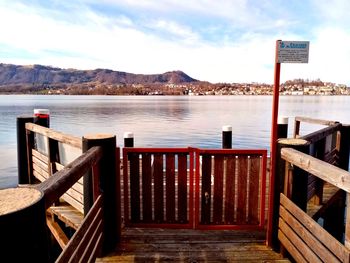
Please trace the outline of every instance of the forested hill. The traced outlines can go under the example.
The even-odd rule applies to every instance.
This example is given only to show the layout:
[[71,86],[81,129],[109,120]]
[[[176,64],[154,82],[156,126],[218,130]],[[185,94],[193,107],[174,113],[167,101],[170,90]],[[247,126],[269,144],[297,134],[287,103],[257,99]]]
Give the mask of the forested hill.
[[148,75],[142,74],[136,74],[105,69],[85,70],[68,69],[39,65],[32,65],[26,66],[0,63],[0,86],[11,85],[35,85],[35,86],[56,84],[83,84],[87,83],[114,84],[123,84],[127,85],[136,84],[185,84],[197,82],[197,81],[181,71],[173,71],[160,74],[152,74]]

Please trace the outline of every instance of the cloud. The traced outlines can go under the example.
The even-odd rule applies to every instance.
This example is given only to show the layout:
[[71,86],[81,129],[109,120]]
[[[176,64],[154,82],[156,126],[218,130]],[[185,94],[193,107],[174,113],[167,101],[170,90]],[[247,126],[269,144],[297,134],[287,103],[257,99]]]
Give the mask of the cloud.
[[[215,82],[273,82],[274,49],[276,39],[291,40],[311,40],[310,63],[306,65],[282,65],[282,81],[293,78],[319,78],[329,81],[349,83],[345,69],[350,67],[346,58],[350,57],[349,49],[345,44],[339,48],[342,43],[349,43],[349,33],[341,27],[329,26],[314,28],[305,35],[285,28],[297,27],[300,21],[293,19],[287,19],[290,15],[258,21],[268,16],[263,11],[268,7],[261,5],[251,9],[246,1],[183,1],[167,0],[156,3],[152,1],[119,1],[105,0],[101,2],[106,6],[92,7],[100,2],[93,0],[82,0],[78,2],[70,1],[58,1],[56,7],[29,4],[25,2],[14,2],[0,3],[0,23],[7,26],[0,27],[0,44],[3,62],[22,64],[42,64],[68,68],[90,69],[97,68],[107,68],[136,73],[160,73],[171,70],[182,70],[197,79]],[[334,47],[335,38],[340,43]],[[330,70],[335,67],[340,67],[336,71]],[[242,28],[237,30],[236,22]],[[123,11],[122,6],[131,11]],[[186,13],[182,16],[180,10]]]

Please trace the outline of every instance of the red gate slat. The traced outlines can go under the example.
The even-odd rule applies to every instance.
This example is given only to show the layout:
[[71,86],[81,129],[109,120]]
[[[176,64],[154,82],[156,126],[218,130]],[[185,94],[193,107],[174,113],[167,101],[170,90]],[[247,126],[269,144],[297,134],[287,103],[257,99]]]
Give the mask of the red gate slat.
[[155,220],[158,224],[159,223],[164,221],[164,198],[163,193],[164,195],[163,182],[163,155],[161,154],[156,153],[155,155],[154,153],[154,201],[155,207],[154,205]]
[[235,169],[236,165],[235,164],[236,160],[235,156],[230,155],[232,156],[229,156],[226,162],[226,171],[225,194],[225,223],[228,224],[233,224],[234,220],[234,213],[235,205],[234,201],[235,193]]
[[166,157],[166,221],[169,223],[173,223],[175,220],[175,155],[173,154],[167,154]]
[[147,223],[148,223],[152,221],[152,179],[151,158],[151,154],[147,153],[143,153],[142,156],[142,191],[143,217],[143,221]]
[[248,223],[251,224],[258,224],[259,222],[259,210],[258,212],[259,206],[258,208],[259,200],[259,182],[260,166],[261,160],[259,156],[251,156],[250,161],[250,172],[249,185],[248,206]]
[[136,222],[140,221],[140,180],[139,159],[139,154],[134,154],[130,153],[129,155],[130,167],[130,196],[131,222]]
[[210,224],[210,220],[211,200],[211,155],[204,154],[202,157],[202,186],[201,197],[202,195],[201,202],[202,203],[201,210],[201,223],[204,224]]
[[246,156],[241,156],[238,158],[239,164],[238,178],[237,187],[238,194],[237,211],[237,224],[246,224],[247,200],[247,190],[248,164],[248,160]]
[[183,223],[187,222],[187,156],[184,154],[179,154],[178,157],[178,219],[179,223]]
[[224,156],[220,155],[216,155],[214,159],[214,190],[213,211],[213,222],[216,224],[220,224],[224,221],[222,220],[223,204],[223,172]]

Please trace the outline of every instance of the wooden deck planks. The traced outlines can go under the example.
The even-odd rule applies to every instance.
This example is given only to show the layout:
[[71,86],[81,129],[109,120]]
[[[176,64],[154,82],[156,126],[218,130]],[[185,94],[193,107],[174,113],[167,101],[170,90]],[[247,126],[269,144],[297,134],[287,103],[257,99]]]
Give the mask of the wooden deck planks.
[[264,236],[263,232],[232,231],[213,231],[154,229],[128,228],[123,230],[121,244],[111,253],[103,258],[98,258],[95,262],[276,262],[285,263],[290,261],[283,259],[281,255],[273,251],[264,245]]
[[48,209],[49,212],[58,216],[58,218],[69,226],[75,229],[78,229],[81,224],[83,220],[83,214],[81,213],[73,207],[66,203],[67,204],[62,204],[59,206],[53,206]]

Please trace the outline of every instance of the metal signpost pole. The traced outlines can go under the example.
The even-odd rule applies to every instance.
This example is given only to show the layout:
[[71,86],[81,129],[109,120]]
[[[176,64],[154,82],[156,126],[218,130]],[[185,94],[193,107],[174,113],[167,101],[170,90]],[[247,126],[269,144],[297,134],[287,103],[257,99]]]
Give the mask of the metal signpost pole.
[[[276,43],[275,61],[274,78],[273,98],[272,119],[271,135],[270,156],[270,188],[272,187],[274,186],[275,176],[273,167],[275,166],[276,158],[275,151],[276,153],[277,133],[278,107],[279,107],[279,97],[280,75],[281,63],[278,62],[278,47],[281,41],[282,40],[277,40]],[[267,231],[267,243],[270,247],[272,244],[272,232],[271,230],[273,226],[273,221],[272,219],[273,215],[273,211],[272,206],[273,208],[274,196],[273,197],[274,190],[270,189],[269,206],[269,217]]]

